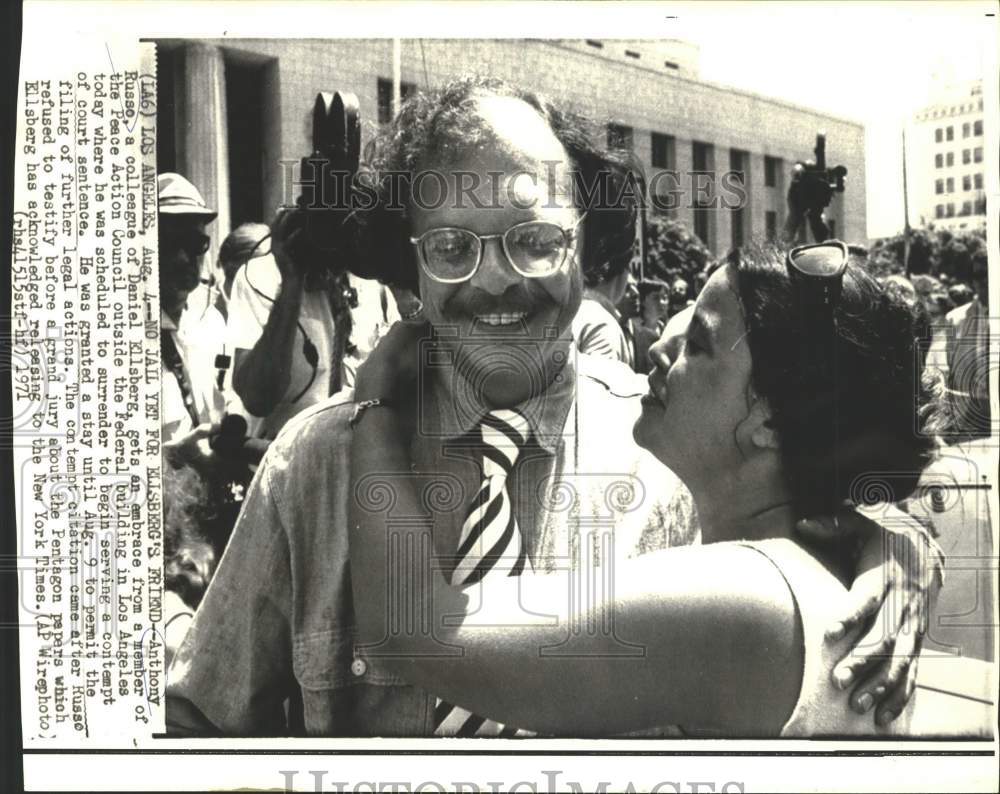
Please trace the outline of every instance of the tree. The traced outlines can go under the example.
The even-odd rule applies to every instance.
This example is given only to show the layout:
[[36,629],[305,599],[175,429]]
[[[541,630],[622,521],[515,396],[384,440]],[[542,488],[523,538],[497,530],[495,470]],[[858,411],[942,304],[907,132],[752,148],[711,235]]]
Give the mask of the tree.
[[[946,277],[950,281],[970,282],[973,263],[981,258],[985,261],[986,255],[985,230],[978,229],[956,233],[931,225],[926,228],[912,230],[910,241],[910,274],[929,274],[937,278]],[[869,261],[874,275],[881,277],[906,271],[903,259],[905,246],[902,233],[890,237],[879,239],[871,246]]]
[[658,279],[670,284],[679,277],[684,279],[693,290],[698,282],[698,278],[713,259],[712,253],[697,236],[693,234],[680,222],[656,213],[649,213],[646,220],[645,242],[646,246],[645,278]]

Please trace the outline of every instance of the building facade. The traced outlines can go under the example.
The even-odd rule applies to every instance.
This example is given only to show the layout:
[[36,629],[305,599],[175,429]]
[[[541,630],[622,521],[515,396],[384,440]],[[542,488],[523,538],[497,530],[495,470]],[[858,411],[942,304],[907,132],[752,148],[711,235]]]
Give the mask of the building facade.
[[[470,72],[505,78],[545,94],[607,125],[609,140],[627,145],[645,166],[651,191],[675,193],[675,207],[664,210],[696,232],[717,256],[748,241],[778,235],[785,223],[787,186],[794,161],[811,159],[816,133],[826,132],[828,164],[848,167],[848,191],[836,195],[827,213],[835,235],[856,243],[866,241],[864,129],[861,124],[699,80],[697,47],[681,41],[560,40],[406,40],[400,44],[401,94],[439,85]],[[178,170],[193,180],[220,212],[212,234],[219,238],[240,222],[268,220],[280,204],[294,199],[293,168],[311,148],[311,113],[317,91],[349,90],[360,97],[364,139],[391,117],[393,44],[391,40],[167,40],[158,42],[159,170]],[[730,185],[741,183],[747,200],[735,203],[719,184],[727,172]]]
[[909,180],[909,195],[919,226],[930,224],[956,231],[986,227],[984,108],[981,81],[968,84],[938,86],[931,102],[916,113],[908,126],[907,145],[907,164],[912,176]]

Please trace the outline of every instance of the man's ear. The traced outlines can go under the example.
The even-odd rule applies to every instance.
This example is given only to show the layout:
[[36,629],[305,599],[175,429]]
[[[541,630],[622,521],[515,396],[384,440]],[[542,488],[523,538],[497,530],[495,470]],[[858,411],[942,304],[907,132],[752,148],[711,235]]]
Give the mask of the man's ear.
[[736,435],[745,456],[761,451],[770,449],[777,450],[779,446],[778,435],[771,422],[771,414],[767,401],[760,397],[751,394],[751,400],[747,416],[737,428]]

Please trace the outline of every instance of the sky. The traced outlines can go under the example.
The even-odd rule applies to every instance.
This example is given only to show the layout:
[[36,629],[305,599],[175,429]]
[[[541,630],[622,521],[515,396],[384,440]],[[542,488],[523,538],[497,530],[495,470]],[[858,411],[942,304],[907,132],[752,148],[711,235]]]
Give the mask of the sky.
[[[927,102],[935,73],[959,81],[983,77],[997,46],[996,19],[986,18],[984,11],[998,11],[998,4],[953,2],[932,3],[899,3],[771,4],[723,7],[708,3],[709,14],[683,10],[675,21],[677,37],[700,45],[700,74],[703,79],[783,99],[863,122],[866,127],[868,237],[881,237],[901,230],[903,223],[901,135],[903,121]],[[915,219],[911,200],[911,222]]]

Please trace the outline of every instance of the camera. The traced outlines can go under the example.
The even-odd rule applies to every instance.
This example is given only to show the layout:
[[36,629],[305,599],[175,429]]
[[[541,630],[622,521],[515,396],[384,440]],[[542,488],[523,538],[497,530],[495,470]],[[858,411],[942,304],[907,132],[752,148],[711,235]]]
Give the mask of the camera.
[[847,168],[841,165],[828,168],[826,164],[826,138],[824,133],[817,133],[814,150],[815,160],[795,162],[787,197],[789,208],[789,229],[794,237],[799,233],[804,222],[808,221],[811,231],[816,242],[822,242],[829,238],[830,231],[822,214],[836,192],[844,193]]

